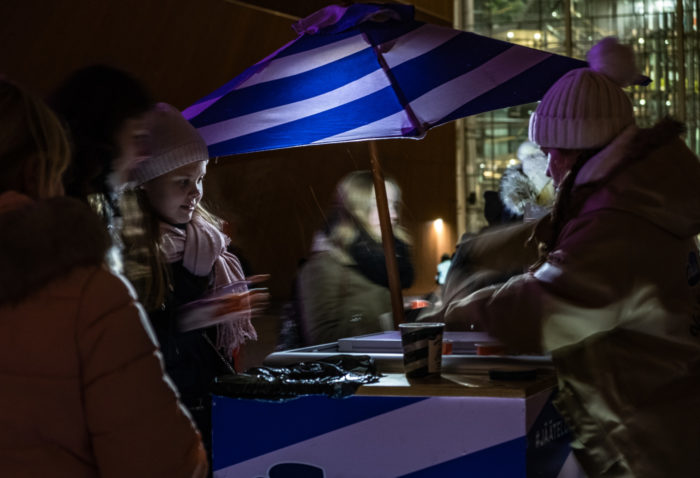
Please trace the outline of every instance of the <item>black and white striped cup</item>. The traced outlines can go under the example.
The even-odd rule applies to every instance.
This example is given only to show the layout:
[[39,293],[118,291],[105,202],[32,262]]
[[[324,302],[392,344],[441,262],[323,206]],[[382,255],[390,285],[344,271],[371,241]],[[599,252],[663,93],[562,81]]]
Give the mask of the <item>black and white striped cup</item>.
[[402,339],[404,366],[406,376],[410,378],[421,377],[433,374],[439,374],[441,370],[442,352],[442,340],[445,323],[429,323],[413,322],[399,324]]

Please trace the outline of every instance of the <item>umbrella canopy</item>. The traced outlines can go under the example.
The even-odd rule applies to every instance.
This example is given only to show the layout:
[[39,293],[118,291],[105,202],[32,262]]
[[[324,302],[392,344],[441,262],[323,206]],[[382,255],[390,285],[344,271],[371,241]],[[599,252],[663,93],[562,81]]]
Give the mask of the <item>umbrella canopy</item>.
[[[388,138],[421,138],[429,128],[469,115],[539,100],[553,83],[569,70],[586,66],[585,62],[461,31],[415,21],[412,6],[389,4],[355,4],[346,7],[329,6],[294,24],[299,37],[183,111],[207,143],[211,157],[299,146]],[[370,142],[370,153],[395,326],[403,320],[403,306],[384,182],[374,142]]]
[[557,79],[569,70],[586,66],[586,62],[461,31],[415,21],[412,6],[394,5],[355,4],[348,7],[329,6],[294,24],[299,37],[182,112],[199,131],[208,145],[212,157],[305,145],[335,143],[371,139],[404,137],[419,138],[430,128],[461,117],[510,106],[537,101]]

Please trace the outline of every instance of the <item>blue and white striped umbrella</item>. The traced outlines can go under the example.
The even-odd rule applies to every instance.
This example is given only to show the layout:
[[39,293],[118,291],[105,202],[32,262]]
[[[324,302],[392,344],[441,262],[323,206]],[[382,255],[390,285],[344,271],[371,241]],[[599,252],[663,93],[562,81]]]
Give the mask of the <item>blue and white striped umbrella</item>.
[[491,110],[537,101],[557,79],[569,70],[586,66],[586,62],[461,31],[414,21],[412,6],[355,4],[348,7],[330,6],[294,24],[299,37],[182,112],[198,130],[209,146],[211,157],[307,145],[402,137],[420,138],[430,128],[458,118]]

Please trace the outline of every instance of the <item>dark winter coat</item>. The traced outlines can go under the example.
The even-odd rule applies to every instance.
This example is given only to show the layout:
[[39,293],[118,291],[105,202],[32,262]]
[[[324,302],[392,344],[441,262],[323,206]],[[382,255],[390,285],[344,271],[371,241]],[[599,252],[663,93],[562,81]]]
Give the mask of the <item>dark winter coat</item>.
[[162,349],[167,373],[172,378],[180,393],[183,402],[191,408],[207,401],[211,384],[214,378],[219,375],[230,374],[232,366],[222,354],[217,352],[214,346],[216,339],[216,326],[187,332],[180,332],[177,327],[177,319],[181,306],[201,298],[211,289],[213,282],[213,274],[201,277],[191,273],[179,262],[168,264],[172,289],[167,292],[164,308],[150,312],[150,318]]

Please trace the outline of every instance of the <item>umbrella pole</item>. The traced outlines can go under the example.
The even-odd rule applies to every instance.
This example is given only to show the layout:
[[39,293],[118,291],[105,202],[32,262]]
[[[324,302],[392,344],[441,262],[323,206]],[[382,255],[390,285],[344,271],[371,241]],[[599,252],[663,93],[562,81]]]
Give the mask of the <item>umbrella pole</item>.
[[372,169],[378,213],[386,262],[387,274],[391,299],[394,328],[398,330],[398,324],[404,322],[403,300],[401,290],[401,284],[399,279],[398,266],[395,251],[395,246],[390,217],[384,177],[378,157],[377,149],[375,141],[370,141],[369,146]]

